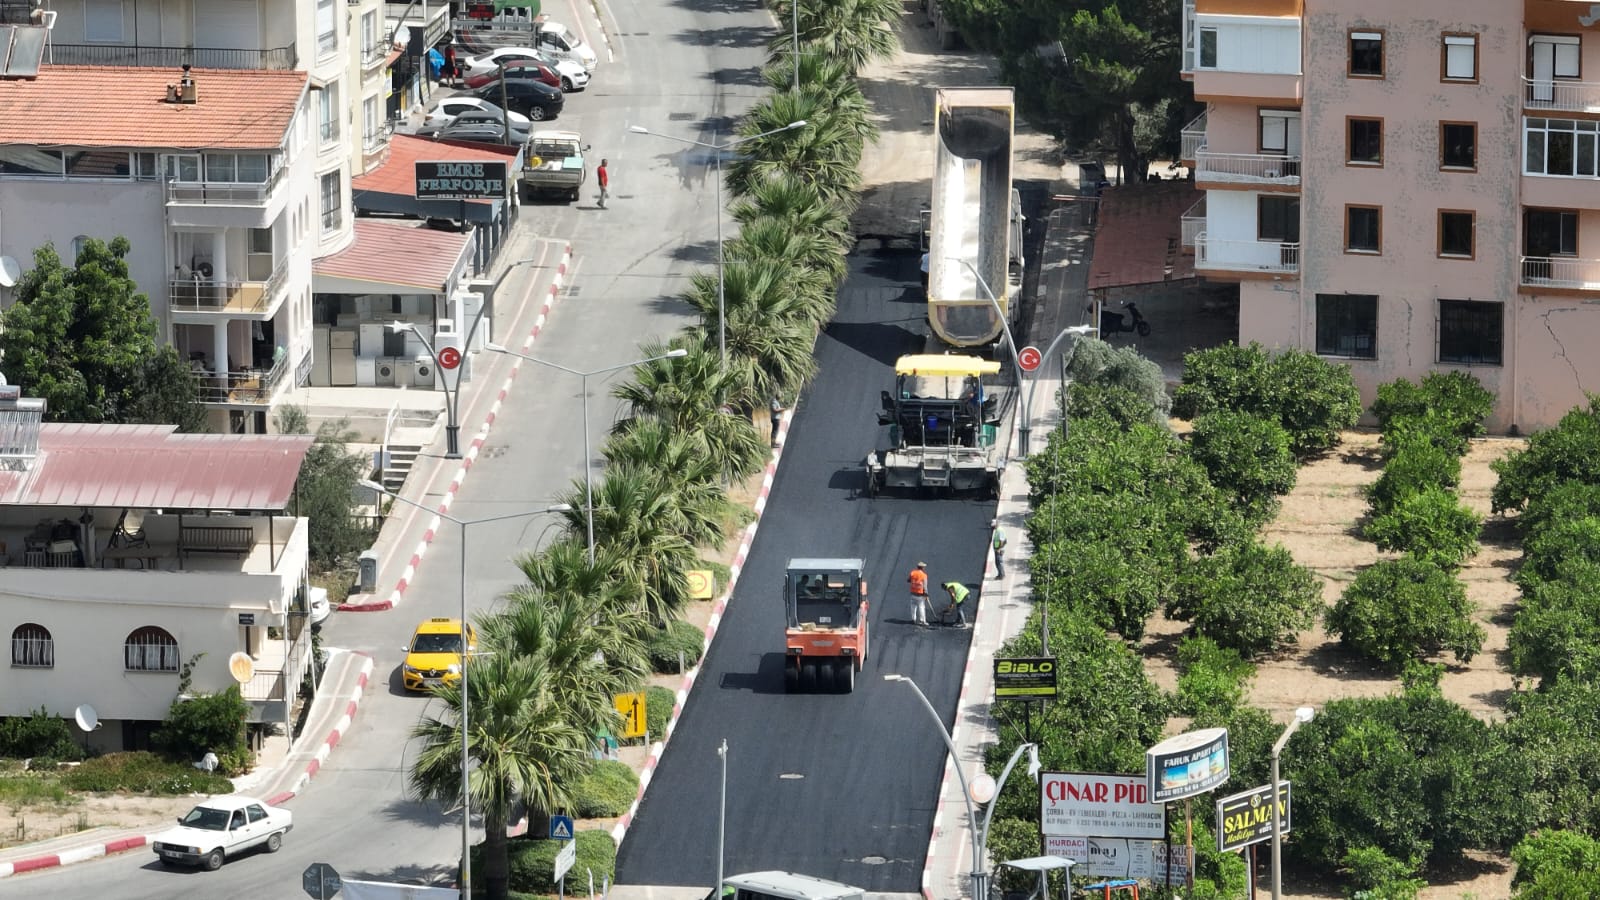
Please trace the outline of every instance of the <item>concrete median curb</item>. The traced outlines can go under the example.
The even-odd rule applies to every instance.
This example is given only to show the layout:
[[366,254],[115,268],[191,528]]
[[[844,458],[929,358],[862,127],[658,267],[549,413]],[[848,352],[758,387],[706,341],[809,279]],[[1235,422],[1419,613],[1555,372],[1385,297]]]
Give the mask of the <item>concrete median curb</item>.
[[303,790],[306,783],[316,776],[329,755],[349,730],[358,710],[375,664],[374,658],[367,654],[356,652],[364,659],[354,687],[346,701],[345,710],[318,748],[313,758],[308,762],[305,770],[296,780],[290,789],[264,799],[269,805],[277,806],[292,799]]
[[0,878],[82,862],[147,846],[153,839],[154,835],[135,835],[69,849],[56,853],[9,862],[0,862]]

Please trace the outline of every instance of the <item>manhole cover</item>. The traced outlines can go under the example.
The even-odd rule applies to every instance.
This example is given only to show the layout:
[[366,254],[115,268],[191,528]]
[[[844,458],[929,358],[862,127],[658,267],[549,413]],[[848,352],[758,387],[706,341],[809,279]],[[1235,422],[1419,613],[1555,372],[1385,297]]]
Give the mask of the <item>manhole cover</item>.
[[781,780],[799,780],[804,778],[803,774],[795,773],[785,773],[779,776]]
[[684,112],[679,113],[670,113],[668,117],[669,121],[690,121],[694,119],[695,114]]
[[869,856],[859,859],[860,864],[873,865],[882,865],[888,863],[889,859],[879,856]]

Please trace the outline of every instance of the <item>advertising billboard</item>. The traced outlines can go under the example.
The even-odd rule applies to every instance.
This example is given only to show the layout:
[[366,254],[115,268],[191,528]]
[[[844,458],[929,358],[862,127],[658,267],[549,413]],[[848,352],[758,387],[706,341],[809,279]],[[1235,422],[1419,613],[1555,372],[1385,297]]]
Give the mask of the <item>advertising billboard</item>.
[[1166,832],[1165,807],[1150,804],[1145,778],[1137,775],[1047,772],[1041,774],[1041,803],[1040,828],[1042,834],[1123,838],[1164,839]]
[[996,699],[1054,699],[1057,695],[1057,677],[1054,657],[1026,657],[1022,658],[994,658],[994,686]]
[[1074,860],[1072,874],[1098,878],[1129,878],[1149,880],[1159,884],[1185,885],[1188,872],[1186,848],[1182,845],[1170,846],[1161,841],[1054,836],[1046,836],[1044,853]]
[[1230,773],[1227,730],[1223,728],[1210,728],[1178,735],[1161,742],[1148,750],[1146,756],[1146,778],[1150,803],[1164,803],[1206,793],[1226,782]]
[[[1216,806],[1216,829],[1219,852],[1225,852],[1272,839],[1271,785],[1262,786],[1218,800]],[[1290,781],[1280,781],[1280,801],[1281,832],[1286,835],[1290,830]]]
[[460,162],[438,161],[416,161],[415,166],[415,192],[418,199],[497,199],[507,196],[507,163],[498,161],[476,161]]

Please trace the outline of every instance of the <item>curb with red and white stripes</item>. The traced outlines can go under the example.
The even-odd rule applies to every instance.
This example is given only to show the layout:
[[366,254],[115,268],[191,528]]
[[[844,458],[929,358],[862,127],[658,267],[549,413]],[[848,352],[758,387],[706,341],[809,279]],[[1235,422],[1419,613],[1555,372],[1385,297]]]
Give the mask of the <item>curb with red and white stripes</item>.
[[748,556],[766,506],[792,418],[792,411],[785,411],[774,444],[775,450],[765,470],[759,494],[754,505],[754,519],[745,528],[738,550],[730,568],[728,585],[716,601],[706,627],[700,663],[686,673],[676,694],[672,713],[662,739],[652,745],[649,756],[639,778],[639,787],[634,800],[627,811],[612,828],[611,835],[615,844],[620,846],[638,810],[668,741],[674,732],[687,699],[698,675]]
[[[373,612],[390,610],[400,603],[422,560],[435,537],[462,483],[471,469],[506,399],[523,363],[520,358],[514,358],[512,368],[503,382],[486,418],[464,453],[460,466],[453,477],[435,514],[430,520],[398,582],[387,598],[370,603],[340,606],[343,612]],[[567,244],[541,309],[529,334],[522,343],[521,352],[529,351],[540,334],[557,299],[572,257],[572,245]]]
[[[125,837],[103,843],[72,848],[56,853],[10,862],[0,862],[0,878],[82,862],[147,846],[155,840],[156,834],[148,834]],[[374,659],[366,654],[358,654],[365,657],[356,685],[347,699],[345,711],[319,747],[315,755],[289,791],[281,792],[264,800],[269,805],[279,805],[295,797],[315,775],[352,724],[374,665]]]
[[[925,900],[934,900],[931,884],[938,842],[942,834],[943,807],[955,781],[957,761],[952,754],[947,754],[944,773],[935,805],[936,810],[921,882],[921,892]],[[959,742],[962,725],[960,712],[969,708],[968,699],[973,670],[972,656],[969,652],[963,673],[957,707],[958,713],[950,731],[950,743],[960,746]],[[982,605],[973,608],[971,646],[977,646],[978,630],[983,623]]]

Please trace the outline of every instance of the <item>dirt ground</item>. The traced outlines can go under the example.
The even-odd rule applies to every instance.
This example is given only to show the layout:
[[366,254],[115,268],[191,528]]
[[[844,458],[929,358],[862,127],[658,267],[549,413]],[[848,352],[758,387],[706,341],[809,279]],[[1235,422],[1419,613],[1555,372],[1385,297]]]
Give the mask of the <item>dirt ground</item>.
[[[1389,555],[1359,537],[1367,513],[1363,488],[1379,478],[1378,435],[1370,432],[1347,432],[1339,449],[1300,468],[1296,485],[1262,535],[1263,541],[1280,544],[1323,579],[1325,601],[1331,606],[1361,569]],[[1496,480],[1489,464],[1524,443],[1514,439],[1491,438],[1473,441],[1463,463],[1460,498],[1486,518],[1479,553],[1465,564],[1460,574],[1487,635],[1483,651],[1464,666],[1447,656],[1437,660],[1447,665],[1441,684],[1444,695],[1487,721],[1502,718],[1504,697],[1516,687],[1505,657],[1506,641],[1518,594],[1511,578],[1521,550],[1511,523],[1490,516],[1490,492]],[[1296,646],[1276,658],[1261,661],[1247,697],[1250,703],[1269,711],[1279,722],[1287,722],[1297,706],[1319,707],[1334,699],[1385,695],[1398,690],[1398,680],[1390,673],[1367,664],[1345,652],[1320,624],[1300,634]],[[1424,900],[1492,899],[1510,896],[1511,865],[1503,855],[1475,854],[1458,871],[1447,873],[1419,895]],[[1172,690],[1177,682],[1170,656],[1186,626],[1158,614],[1145,640],[1146,670],[1163,689]],[[1305,900],[1341,897],[1336,885],[1298,885],[1287,871],[1284,897]]]
[[92,829],[114,830],[137,827],[148,827],[151,822],[165,823],[182,815],[195,805],[198,796],[155,797],[112,795],[83,795],[74,803],[63,805],[34,805],[22,808],[8,807],[5,811],[10,820],[0,834],[0,849],[31,842],[48,840]]

